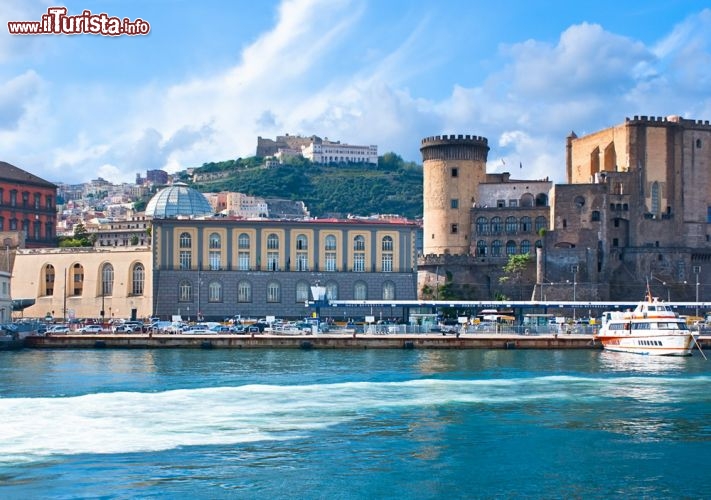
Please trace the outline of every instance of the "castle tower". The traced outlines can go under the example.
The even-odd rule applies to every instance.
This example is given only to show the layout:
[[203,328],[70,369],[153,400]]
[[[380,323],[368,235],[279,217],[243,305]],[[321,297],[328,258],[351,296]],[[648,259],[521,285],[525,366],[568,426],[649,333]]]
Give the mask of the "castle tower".
[[471,218],[471,209],[476,200],[479,184],[486,180],[486,162],[489,149],[487,138],[467,135],[445,135],[424,138],[421,142],[421,150],[423,158],[423,217],[423,250],[425,255],[434,254],[470,254]]

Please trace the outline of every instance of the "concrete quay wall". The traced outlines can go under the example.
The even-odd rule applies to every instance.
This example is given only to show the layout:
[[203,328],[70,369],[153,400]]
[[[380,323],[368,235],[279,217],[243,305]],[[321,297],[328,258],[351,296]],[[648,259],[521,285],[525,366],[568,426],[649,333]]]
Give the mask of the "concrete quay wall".
[[263,349],[450,349],[600,349],[600,343],[594,343],[590,335],[515,335],[493,334],[465,334],[461,335],[421,334],[408,335],[396,334],[379,335],[359,334],[278,335],[261,334],[253,336],[237,335],[160,335],[134,334],[118,335],[114,334],[94,335],[71,335],[36,336],[25,338],[26,346],[32,348],[202,348]]

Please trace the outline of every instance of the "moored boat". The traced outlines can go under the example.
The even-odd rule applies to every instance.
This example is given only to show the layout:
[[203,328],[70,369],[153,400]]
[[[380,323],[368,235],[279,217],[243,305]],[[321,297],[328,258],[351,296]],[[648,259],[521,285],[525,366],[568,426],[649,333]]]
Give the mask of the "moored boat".
[[600,341],[605,350],[657,356],[690,356],[696,343],[695,333],[690,330],[685,320],[665,304],[647,294],[646,300],[638,304],[633,311],[604,313],[602,328],[593,338]]

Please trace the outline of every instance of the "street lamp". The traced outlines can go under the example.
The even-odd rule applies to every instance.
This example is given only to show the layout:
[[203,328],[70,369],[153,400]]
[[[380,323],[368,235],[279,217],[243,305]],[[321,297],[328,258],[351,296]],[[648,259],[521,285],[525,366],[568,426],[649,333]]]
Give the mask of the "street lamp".
[[314,303],[316,315],[317,327],[317,331],[319,331],[320,315],[320,309],[322,305],[325,305],[327,288],[323,286],[317,282],[310,287]]
[[666,287],[667,293],[667,302],[671,302],[670,295],[670,287],[667,283],[667,282],[660,279],[650,273],[650,277],[655,280],[659,282],[664,286]]
[[698,307],[699,299],[699,275],[701,270],[701,266],[693,266],[693,272],[695,273],[696,277],[696,291],[695,295],[696,309],[695,316],[698,317],[699,315],[699,305]]
[[[571,270],[573,274],[573,301],[575,304],[576,300],[576,291],[577,279],[577,275],[579,268],[580,267],[576,264],[571,266]],[[576,308],[574,303],[573,308],[573,321],[575,324],[576,316]]]

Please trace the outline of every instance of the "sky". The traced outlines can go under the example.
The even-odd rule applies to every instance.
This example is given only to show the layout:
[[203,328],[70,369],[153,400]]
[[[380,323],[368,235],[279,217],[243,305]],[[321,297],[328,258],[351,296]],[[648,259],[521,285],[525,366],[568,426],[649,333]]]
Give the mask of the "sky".
[[[513,178],[565,181],[565,139],[572,131],[581,136],[624,122],[626,117],[679,115],[685,118],[711,120],[711,3],[697,0],[590,1],[470,0],[230,0],[123,0],[83,1],[1,0],[0,17],[0,159],[52,182],[80,183],[101,177],[115,183],[136,181],[136,174],[159,168],[172,173],[209,162],[254,156],[258,136],[270,138],[285,134],[326,137],[349,144],[378,145],[379,155],[393,151],[406,160],[421,163],[420,142],[424,137],[443,134],[472,134],[489,139],[488,172],[510,172]],[[147,23],[150,32],[140,35],[60,34],[12,35],[7,22],[41,20],[51,7],[66,7],[69,17],[87,12]]]

